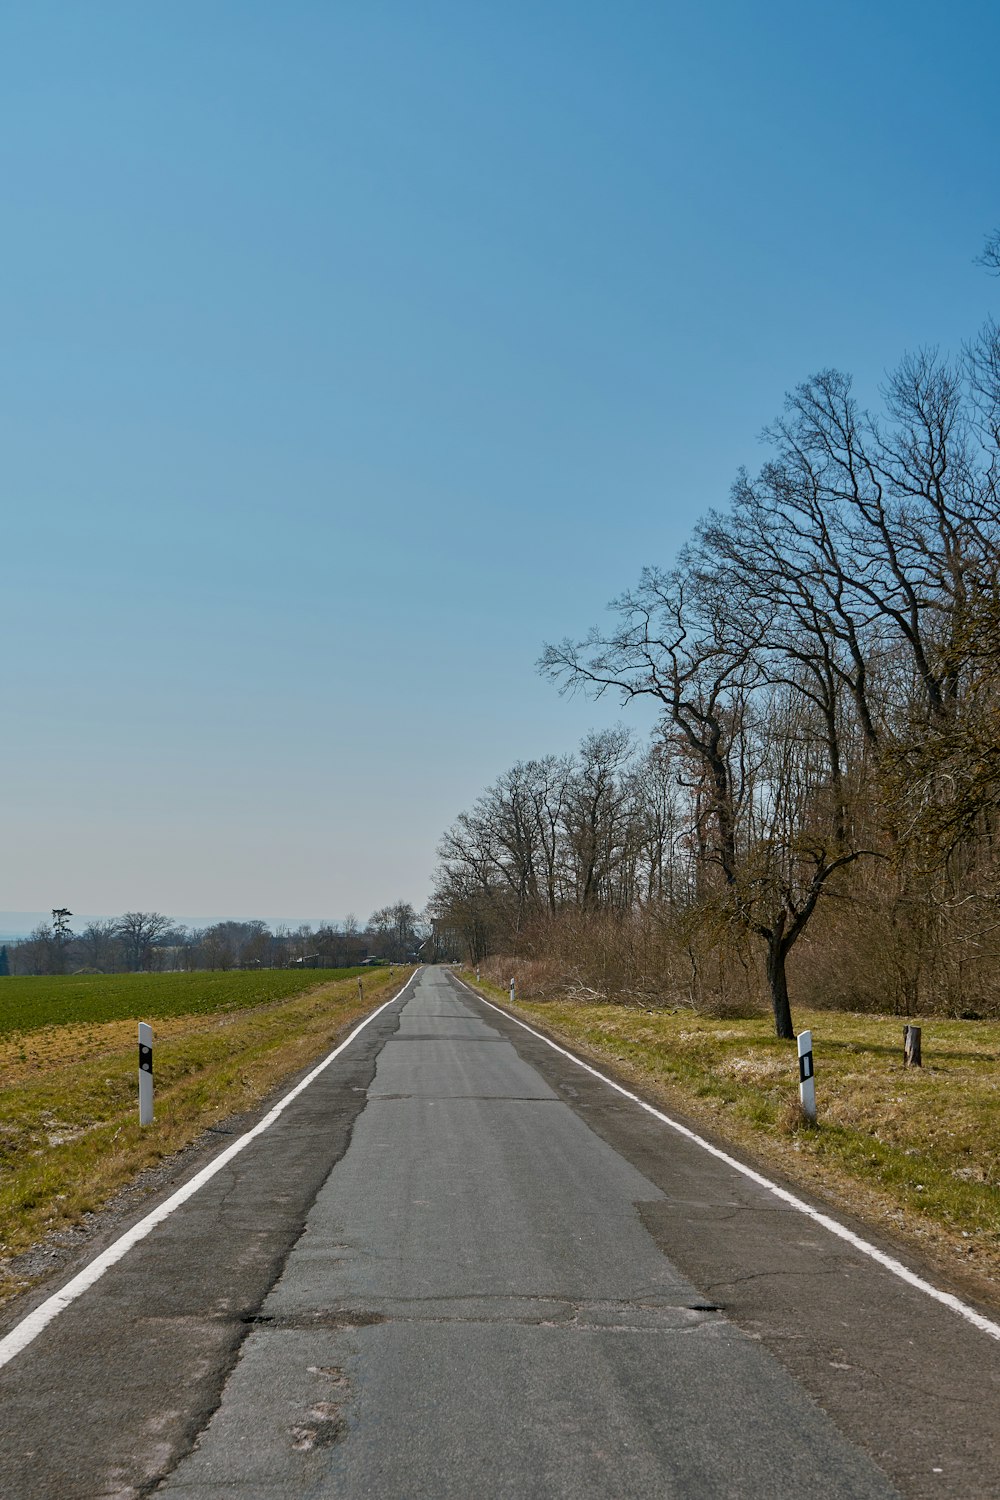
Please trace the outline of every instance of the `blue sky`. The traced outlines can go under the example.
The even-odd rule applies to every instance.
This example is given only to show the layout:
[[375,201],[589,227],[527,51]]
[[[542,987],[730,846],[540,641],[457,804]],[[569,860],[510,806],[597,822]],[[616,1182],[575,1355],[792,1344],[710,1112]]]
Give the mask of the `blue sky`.
[[488,781],[516,759],[571,748],[586,729],[618,718],[616,705],[562,700],[533,670],[544,640],[582,632],[647,563],[668,563],[701,511],[724,500],[737,466],[759,460],[758,434],[792,384],[824,365],[850,369],[867,395],[905,349],[928,343],[954,350],[1000,302],[1000,288],[972,260],[1000,221],[1000,11],[992,4],[615,3],[287,3],[33,4],[0,12],[0,213],[0,440],[3,650],[0,908],[341,916],[397,897],[426,900],[437,837]]

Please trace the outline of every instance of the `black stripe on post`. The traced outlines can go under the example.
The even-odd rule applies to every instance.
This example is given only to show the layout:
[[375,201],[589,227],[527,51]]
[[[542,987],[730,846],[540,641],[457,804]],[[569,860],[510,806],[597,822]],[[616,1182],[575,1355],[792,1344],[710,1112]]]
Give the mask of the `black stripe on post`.
[[139,1069],[152,1074],[152,1047],[141,1044],[139,1046]]
[[813,1057],[813,1053],[810,1051],[799,1057],[799,1063],[800,1083],[805,1082],[814,1076]]

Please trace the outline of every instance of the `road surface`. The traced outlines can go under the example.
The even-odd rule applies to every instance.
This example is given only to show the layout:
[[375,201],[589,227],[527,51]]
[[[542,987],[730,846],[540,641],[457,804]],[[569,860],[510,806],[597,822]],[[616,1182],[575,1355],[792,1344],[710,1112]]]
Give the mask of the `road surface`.
[[6,1500],[119,1500],[152,1493],[176,1500],[276,1500],[280,1497],[699,1497],[855,1497],[996,1496],[1000,1345],[642,1111],[472,995],[444,969],[425,969],[271,1127],[136,1247],[0,1373],[0,1492]]

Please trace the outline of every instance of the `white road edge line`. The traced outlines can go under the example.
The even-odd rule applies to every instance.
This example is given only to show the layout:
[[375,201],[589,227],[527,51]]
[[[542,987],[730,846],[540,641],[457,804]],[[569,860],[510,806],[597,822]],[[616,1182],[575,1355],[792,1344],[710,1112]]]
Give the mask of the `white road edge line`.
[[21,1352],[63,1311],[92,1286],[132,1248],[190,1198],[259,1135],[269,1128],[285,1110],[353,1041],[366,1027],[390,1005],[400,999],[419,971],[415,971],[395,995],[374,1010],[332,1051],[292,1089],[253,1127],[224,1150],[167,1199],[114,1242],[60,1289],[30,1313],[0,1340],[0,1369]]
[[827,1230],[876,1262],[897,1277],[958,1314],[975,1327],[995,1339],[1000,1340],[1000,1325],[983,1316],[955,1296],[936,1287],[887,1254],[846,1227],[717,1147],[604,1074],[585,1061],[481,995],[462,980],[456,980],[473,996],[636,1104],[685,1138]]

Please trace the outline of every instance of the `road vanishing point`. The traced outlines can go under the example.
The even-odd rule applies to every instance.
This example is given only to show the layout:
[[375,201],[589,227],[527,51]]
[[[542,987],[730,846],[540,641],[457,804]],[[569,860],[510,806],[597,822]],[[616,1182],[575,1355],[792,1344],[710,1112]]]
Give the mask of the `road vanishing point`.
[[0,1370],[0,1492],[5,1500],[125,1500],[153,1494],[175,1500],[595,1497],[882,1500],[886,1497],[997,1497],[1000,1342],[687,1138],[473,993],[445,969],[423,968],[284,1109],[51,1321]]

